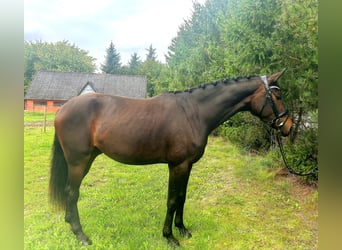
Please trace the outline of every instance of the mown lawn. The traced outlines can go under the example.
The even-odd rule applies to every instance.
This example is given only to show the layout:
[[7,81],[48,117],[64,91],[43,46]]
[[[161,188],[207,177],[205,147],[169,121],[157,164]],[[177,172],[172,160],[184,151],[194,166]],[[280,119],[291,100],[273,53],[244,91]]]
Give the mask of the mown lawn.
[[[228,142],[218,137],[210,137],[205,155],[193,168],[189,182],[187,201],[185,207],[185,222],[194,236],[190,239],[182,239],[175,229],[175,235],[180,241],[183,249],[317,249],[318,241],[318,194],[315,189],[302,185],[293,177],[284,177],[275,174],[273,162],[265,157],[245,155]],[[84,231],[93,240],[93,245],[86,247],[80,245],[64,221],[64,212],[54,210],[48,203],[49,160],[54,127],[47,127],[46,133],[39,127],[25,127],[24,146],[24,237],[25,249],[167,249],[167,242],[162,236],[162,230],[166,208],[168,170],[166,165],[128,166],[116,162],[102,155],[97,158],[81,187],[81,196],[78,204]]]
[[[41,112],[25,112],[24,117],[24,121],[25,123],[36,122],[40,122],[40,123],[44,122],[44,120],[45,118],[43,113]],[[46,120],[47,122],[51,122],[53,121],[55,117],[55,113],[46,113]]]

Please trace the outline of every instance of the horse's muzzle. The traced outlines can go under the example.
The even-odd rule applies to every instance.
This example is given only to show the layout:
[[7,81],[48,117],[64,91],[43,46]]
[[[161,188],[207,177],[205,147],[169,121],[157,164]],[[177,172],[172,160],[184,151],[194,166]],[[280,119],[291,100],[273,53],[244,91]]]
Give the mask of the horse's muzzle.
[[284,122],[283,120],[280,128],[276,128],[281,131],[280,132],[283,137],[285,137],[291,134],[292,129],[293,127],[293,123],[292,119],[288,116],[284,118]]

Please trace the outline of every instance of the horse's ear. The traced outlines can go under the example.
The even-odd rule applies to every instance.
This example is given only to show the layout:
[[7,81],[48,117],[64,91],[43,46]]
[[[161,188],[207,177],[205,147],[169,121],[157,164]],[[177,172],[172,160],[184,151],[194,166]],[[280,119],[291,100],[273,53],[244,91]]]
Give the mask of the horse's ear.
[[280,72],[276,73],[268,77],[269,84],[270,83],[271,83],[275,82],[283,75],[286,70],[286,68],[285,68]]

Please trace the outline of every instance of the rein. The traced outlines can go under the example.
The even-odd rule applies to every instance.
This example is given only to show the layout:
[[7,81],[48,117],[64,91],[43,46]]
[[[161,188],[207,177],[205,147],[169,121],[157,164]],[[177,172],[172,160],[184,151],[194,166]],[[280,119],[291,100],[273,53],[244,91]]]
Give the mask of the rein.
[[[276,135],[276,137],[283,161],[286,167],[290,173],[300,176],[306,176],[313,175],[314,171],[318,170],[318,166],[316,165],[306,172],[305,171],[301,172],[298,172],[293,169],[295,168],[291,168],[287,162],[285,153],[280,133],[281,126],[282,128],[286,122],[288,118],[288,115],[285,121],[284,121],[279,124],[278,125],[278,121],[284,116],[288,114],[288,110],[283,111],[279,115],[279,113],[274,102],[272,98],[271,90],[272,88],[279,89],[279,87],[275,86],[269,86],[267,79],[267,76],[262,76],[260,77],[263,82],[266,89],[266,98],[265,103],[260,112],[260,115],[263,110],[268,100],[270,103],[275,116],[275,118],[271,121],[269,123],[270,126],[276,128],[278,132]],[[301,165],[302,161],[301,161],[297,164],[296,168]]]
[[[276,138],[279,146],[283,161],[286,167],[290,173],[300,176],[306,176],[313,175],[313,172],[319,169],[317,165],[313,167],[305,173],[305,171],[299,172],[295,171],[294,169],[290,167],[286,159],[285,152],[283,146],[283,144],[281,138],[280,133],[277,133]],[[296,168],[301,165],[302,161],[301,161],[297,164]]]

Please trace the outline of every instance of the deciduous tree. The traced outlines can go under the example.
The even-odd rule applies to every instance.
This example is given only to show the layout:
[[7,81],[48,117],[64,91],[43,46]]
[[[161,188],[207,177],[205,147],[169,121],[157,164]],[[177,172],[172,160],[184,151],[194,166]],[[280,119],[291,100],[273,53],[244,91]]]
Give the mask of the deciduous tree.
[[94,72],[96,68],[95,63],[95,58],[88,55],[88,51],[79,48],[75,45],[70,43],[66,40],[61,41],[54,43],[45,42],[40,40],[38,41],[24,41],[24,82],[25,90],[29,85],[36,71],[41,70],[51,71],[70,72]]

